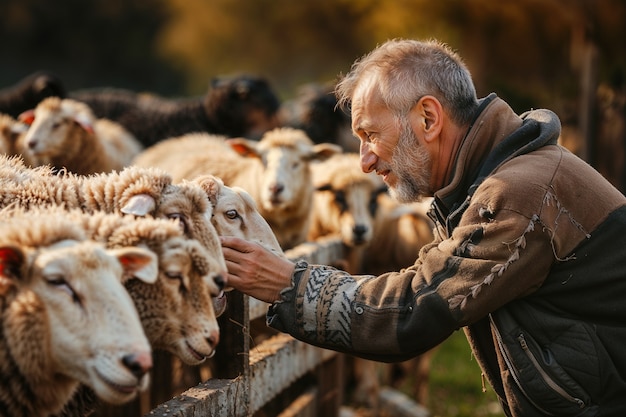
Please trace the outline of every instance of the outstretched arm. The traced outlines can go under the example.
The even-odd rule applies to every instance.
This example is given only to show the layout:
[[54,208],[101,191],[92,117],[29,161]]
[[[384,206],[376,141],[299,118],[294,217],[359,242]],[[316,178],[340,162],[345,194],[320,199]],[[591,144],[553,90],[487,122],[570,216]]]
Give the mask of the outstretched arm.
[[291,279],[294,272],[295,264],[289,260],[275,254],[257,243],[234,237],[221,237],[222,247],[228,270],[227,285],[262,301],[270,303],[280,300],[280,291],[291,285]]

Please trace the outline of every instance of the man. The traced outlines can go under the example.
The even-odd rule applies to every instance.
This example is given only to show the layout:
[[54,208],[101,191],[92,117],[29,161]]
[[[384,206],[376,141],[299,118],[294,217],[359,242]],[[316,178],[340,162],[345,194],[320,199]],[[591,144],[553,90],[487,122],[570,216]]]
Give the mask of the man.
[[285,261],[252,243],[227,237],[222,242],[229,272],[228,285],[272,304],[268,312],[268,325],[309,343],[379,361],[401,361],[426,351],[446,339],[453,331],[462,328],[483,371],[508,416],[626,416],[626,270],[623,254],[626,246],[626,198],[587,164],[557,144],[561,124],[554,112],[535,109],[519,116],[494,93],[478,101],[471,77],[461,59],[445,45],[435,41],[390,40],[356,62],[335,89],[340,104],[351,106],[353,131],[359,139],[362,170],[382,175],[393,196],[401,201],[414,201],[425,195],[435,196],[431,214],[436,223],[436,240],[422,249],[413,267],[379,276],[354,276],[327,266]]

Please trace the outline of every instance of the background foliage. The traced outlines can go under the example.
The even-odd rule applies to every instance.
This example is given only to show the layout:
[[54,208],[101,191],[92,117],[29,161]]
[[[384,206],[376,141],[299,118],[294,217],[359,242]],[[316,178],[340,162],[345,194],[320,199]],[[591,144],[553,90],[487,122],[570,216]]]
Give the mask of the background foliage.
[[8,85],[25,75],[39,69],[49,69],[58,73],[71,89],[108,85],[150,90],[166,95],[201,94],[212,76],[250,71],[268,77],[283,97],[287,99],[302,82],[333,81],[339,73],[347,71],[354,59],[388,38],[401,37],[423,38],[436,37],[448,43],[464,57],[473,73],[481,96],[495,90],[521,109],[578,97],[581,49],[590,42],[598,48],[597,79],[614,82],[626,69],[623,41],[626,37],[626,2],[619,0],[517,0],[513,2],[498,2],[489,0],[304,0],[56,0],[3,0],[0,4],[0,86]]

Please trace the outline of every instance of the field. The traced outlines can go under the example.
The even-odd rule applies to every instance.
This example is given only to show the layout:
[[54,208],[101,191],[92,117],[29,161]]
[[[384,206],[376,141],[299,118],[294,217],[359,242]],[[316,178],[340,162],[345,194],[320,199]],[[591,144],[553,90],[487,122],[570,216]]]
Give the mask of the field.
[[472,357],[470,348],[462,331],[458,331],[442,344],[434,354],[430,376],[430,387],[429,400],[426,406],[431,413],[432,417],[501,417],[505,416],[491,387],[485,382],[486,392],[483,392],[480,369],[476,360]]

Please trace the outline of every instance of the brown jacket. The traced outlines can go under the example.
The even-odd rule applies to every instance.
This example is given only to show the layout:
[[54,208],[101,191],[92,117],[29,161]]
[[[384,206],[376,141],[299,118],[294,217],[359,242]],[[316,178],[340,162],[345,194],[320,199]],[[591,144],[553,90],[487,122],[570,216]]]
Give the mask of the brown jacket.
[[[380,361],[400,361],[429,350],[463,327],[481,368],[501,400],[505,412],[512,416],[575,415],[615,415],[626,410],[626,354],[617,340],[626,340],[626,304],[620,300],[626,293],[626,262],[621,262],[623,248],[626,243],[626,198],[588,164],[555,143],[561,131],[558,117],[548,110],[535,110],[518,117],[506,103],[493,95],[482,100],[480,111],[461,145],[447,185],[436,193],[432,213],[437,225],[436,240],[423,248],[413,267],[379,276],[353,276],[329,267],[298,262],[292,286],[282,291],[282,300],[269,308],[268,324],[308,343]],[[574,393],[566,399],[536,396],[553,387],[541,368],[528,387],[517,377],[529,350],[518,350],[520,333],[549,360],[554,346],[558,360],[573,361],[547,373],[556,373],[555,380],[565,371]],[[597,350],[591,355],[599,359],[592,371],[574,366],[588,359],[590,346]],[[581,355],[561,355],[561,350],[578,343],[586,347]],[[584,325],[574,342],[566,329]],[[584,400],[581,405],[576,384],[583,384]],[[575,405],[576,414],[571,413],[570,406]],[[589,375],[595,374],[589,387]],[[568,336],[560,341],[557,334]],[[551,318],[543,320],[546,311]]]

